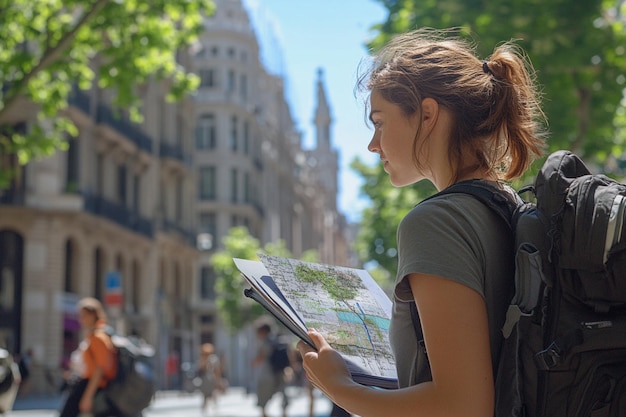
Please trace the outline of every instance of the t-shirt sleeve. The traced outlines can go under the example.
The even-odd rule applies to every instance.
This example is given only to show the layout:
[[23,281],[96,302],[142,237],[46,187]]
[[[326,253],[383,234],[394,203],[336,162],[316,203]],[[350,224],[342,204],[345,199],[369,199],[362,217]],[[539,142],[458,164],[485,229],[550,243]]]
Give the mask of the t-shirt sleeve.
[[477,220],[482,216],[489,215],[488,209],[473,197],[459,194],[453,194],[426,201],[413,208],[400,223],[397,234],[398,248],[398,270],[394,295],[401,301],[409,301],[414,299],[406,276],[413,273],[431,274],[459,282],[477,291],[484,297],[484,256],[476,228]]
[[90,344],[89,348],[93,354],[94,359],[96,367],[101,367],[105,371],[109,369],[111,365],[111,361],[112,353],[103,339],[97,335],[92,338]]

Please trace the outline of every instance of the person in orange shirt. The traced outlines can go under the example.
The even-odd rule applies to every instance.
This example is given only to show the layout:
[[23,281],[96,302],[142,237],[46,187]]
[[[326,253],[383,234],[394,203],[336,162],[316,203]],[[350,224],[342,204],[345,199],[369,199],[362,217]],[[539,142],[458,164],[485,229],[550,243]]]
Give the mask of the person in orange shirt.
[[113,416],[117,414],[115,410],[108,409],[95,411],[94,406],[94,399],[98,391],[106,387],[107,383],[116,377],[117,369],[116,353],[110,337],[105,331],[106,317],[102,304],[95,298],[88,297],[80,300],[78,304],[79,321],[84,332],[84,338],[79,349],[83,350],[81,357],[83,362],[81,377],[72,386],[59,417],[76,417],[82,413],[90,413],[95,417]]

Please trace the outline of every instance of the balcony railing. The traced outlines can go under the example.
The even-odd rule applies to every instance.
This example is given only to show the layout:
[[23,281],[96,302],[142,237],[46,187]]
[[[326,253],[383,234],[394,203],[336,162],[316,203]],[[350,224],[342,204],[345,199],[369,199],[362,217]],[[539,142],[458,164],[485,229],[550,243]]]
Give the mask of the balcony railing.
[[84,206],[85,210],[91,213],[108,219],[134,232],[139,233],[151,238],[153,237],[153,224],[151,220],[142,217],[135,211],[123,205],[109,201],[101,196],[89,194],[84,194]]
[[129,139],[136,144],[138,148],[148,153],[152,153],[152,140],[148,135],[143,132],[133,123],[120,117],[115,115],[111,109],[106,105],[99,103],[97,110],[97,122],[107,124]]
[[13,205],[18,205],[20,206],[25,204],[25,194],[22,190],[14,188],[8,188],[10,189],[0,190],[0,204]]
[[187,165],[191,165],[190,158],[184,153],[182,148],[180,145],[172,144],[164,142],[160,142],[159,147],[159,151],[161,158],[171,158],[181,162],[182,163]]
[[196,247],[196,234],[189,230],[184,228],[176,222],[170,220],[164,219],[162,225],[163,231],[168,232],[174,232],[180,234],[185,242],[186,242],[192,246]]

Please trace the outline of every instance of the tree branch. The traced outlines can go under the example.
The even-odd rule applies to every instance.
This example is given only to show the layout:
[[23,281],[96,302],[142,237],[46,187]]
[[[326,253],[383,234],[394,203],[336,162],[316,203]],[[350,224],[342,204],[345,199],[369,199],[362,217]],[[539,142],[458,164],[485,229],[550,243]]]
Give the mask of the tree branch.
[[32,78],[56,61],[65,50],[70,47],[80,29],[103,9],[110,0],[96,0],[90,10],[85,13],[71,30],[66,33],[54,47],[46,49],[41,59],[34,68],[21,79],[17,83],[10,91],[7,95],[4,103],[4,107],[0,110],[0,123],[2,123],[3,117],[11,108],[16,103],[17,99],[23,92]]

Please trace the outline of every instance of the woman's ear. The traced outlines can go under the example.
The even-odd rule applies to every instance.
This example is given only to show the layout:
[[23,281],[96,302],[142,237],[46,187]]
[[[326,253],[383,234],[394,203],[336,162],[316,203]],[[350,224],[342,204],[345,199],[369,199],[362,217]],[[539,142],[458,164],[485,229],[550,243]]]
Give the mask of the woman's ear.
[[432,130],[437,122],[439,114],[439,105],[437,101],[432,98],[425,98],[421,104],[422,128],[429,132]]

